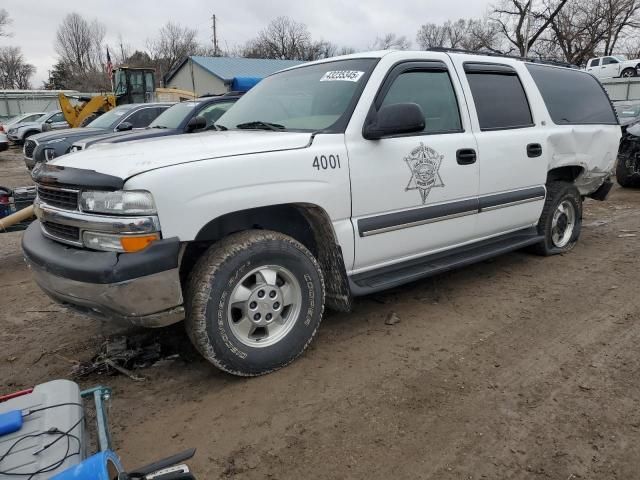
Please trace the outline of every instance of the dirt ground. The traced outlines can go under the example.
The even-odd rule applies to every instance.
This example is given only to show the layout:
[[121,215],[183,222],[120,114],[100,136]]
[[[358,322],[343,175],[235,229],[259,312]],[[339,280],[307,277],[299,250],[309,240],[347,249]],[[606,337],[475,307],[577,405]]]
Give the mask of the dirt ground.
[[[199,449],[191,464],[198,478],[281,479],[315,478],[420,479],[628,479],[640,477],[640,294],[640,191],[615,189],[607,203],[587,201],[581,242],[571,253],[546,259],[519,252],[357,301],[353,314],[327,313],[316,340],[304,356],[286,369],[258,379],[237,379],[219,372],[196,355],[180,325],[150,334],[172,339],[180,355],[176,361],[139,371],[148,380],[137,383],[124,376],[90,376],[79,381],[85,387],[104,383],[114,388],[110,420],[115,446],[129,468],[192,446]],[[121,327],[105,325],[69,312],[50,302],[34,285],[20,255],[20,233],[0,234],[0,394],[69,375],[74,361],[91,359],[107,336],[123,332]],[[18,151],[0,153],[0,185],[24,185],[29,181]],[[401,322],[386,326],[385,319],[394,311]]]

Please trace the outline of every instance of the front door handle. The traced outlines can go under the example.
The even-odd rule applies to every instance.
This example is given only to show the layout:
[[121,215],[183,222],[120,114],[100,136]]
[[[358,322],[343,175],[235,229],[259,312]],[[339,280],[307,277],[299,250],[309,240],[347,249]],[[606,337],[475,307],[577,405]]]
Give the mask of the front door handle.
[[476,153],[474,149],[459,149],[456,154],[457,163],[460,165],[470,165],[475,163],[477,159]]
[[542,153],[542,146],[537,143],[527,144],[527,154],[529,158],[541,157]]

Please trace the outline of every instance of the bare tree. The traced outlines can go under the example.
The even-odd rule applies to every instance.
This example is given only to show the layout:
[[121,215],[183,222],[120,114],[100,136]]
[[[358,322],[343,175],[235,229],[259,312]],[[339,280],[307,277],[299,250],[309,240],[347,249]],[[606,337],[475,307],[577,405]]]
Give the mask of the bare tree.
[[457,48],[476,51],[480,50],[497,51],[500,43],[499,34],[496,23],[484,19],[459,19],[455,21],[448,21],[443,24],[439,24],[428,23],[421,26],[417,35],[417,41],[422,49],[437,48]]
[[0,88],[11,89],[29,89],[31,85],[30,80],[35,72],[35,68],[33,65],[26,63],[23,55],[19,47],[2,47],[0,50]]
[[7,10],[5,9],[0,9],[0,37],[5,36],[7,37],[11,35],[10,34],[7,30],[8,25],[10,25],[12,21]]
[[548,29],[555,18],[562,10],[568,0],[552,0],[544,6],[542,10],[533,10],[533,0],[503,0],[499,5],[493,7],[492,16],[502,34],[509,43],[509,52],[515,51],[521,56],[526,56],[543,33]]
[[602,20],[605,28],[604,49],[603,51],[604,55],[612,55],[621,36],[625,30],[638,28],[640,24],[638,17],[638,12],[640,9],[640,2],[637,0],[600,0],[603,5],[602,11],[604,15]]
[[249,41],[245,46],[243,56],[254,58],[286,59],[291,60],[304,60],[308,57],[307,52],[312,43],[311,35],[308,30],[306,25],[298,22],[288,17],[280,16],[271,21],[264,29],[260,31],[255,39]]
[[69,13],[57,29],[55,44],[56,51],[62,60],[72,66],[75,73],[82,75],[103,69],[105,48],[104,41],[106,29],[102,23],[95,19],[90,22],[77,13]]
[[172,22],[168,22],[160,29],[157,37],[148,41],[148,49],[151,57],[155,64],[159,78],[175,69],[183,59],[187,57],[198,53],[199,47],[197,40],[197,30]]
[[411,46],[411,42],[404,36],[398,36],[394,33],[388,33],[381,37],[377,37],[373,43],[369,48],[371,50],[385,50],[389,49],[404,50],[408,50]]

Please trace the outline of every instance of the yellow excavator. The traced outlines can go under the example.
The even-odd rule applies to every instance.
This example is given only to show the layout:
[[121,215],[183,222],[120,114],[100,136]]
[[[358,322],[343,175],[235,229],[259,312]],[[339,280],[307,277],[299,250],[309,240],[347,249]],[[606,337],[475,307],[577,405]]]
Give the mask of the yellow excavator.
[[155,70],[148,68],[138,68],[123,66],[113,70],[113,79],[114,93],[106,93],[94,96],[76,96],[59,93],[59,100],[60,106],[66,120],[72,128],[84,126],[100,115],[120,105],[135,103],[146,103],[156,101],[177,101],[188,100],[196,98],[192,92],[169,88],[155,88]]

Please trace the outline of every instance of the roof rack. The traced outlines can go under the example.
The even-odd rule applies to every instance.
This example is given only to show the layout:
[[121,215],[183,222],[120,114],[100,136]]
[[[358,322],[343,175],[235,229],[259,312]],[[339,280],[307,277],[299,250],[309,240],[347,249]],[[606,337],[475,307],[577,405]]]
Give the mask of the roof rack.
[[578,66],[570,63],[551,59],[546,59],[526,57],[511,55],[488,51],[476,51],[463,49],[442,47],[433,47],[426,50],[431,51],[450,53],[459,53],[504,58],[509,58],[532,63],[546,64],[571,68],[579,68]]

